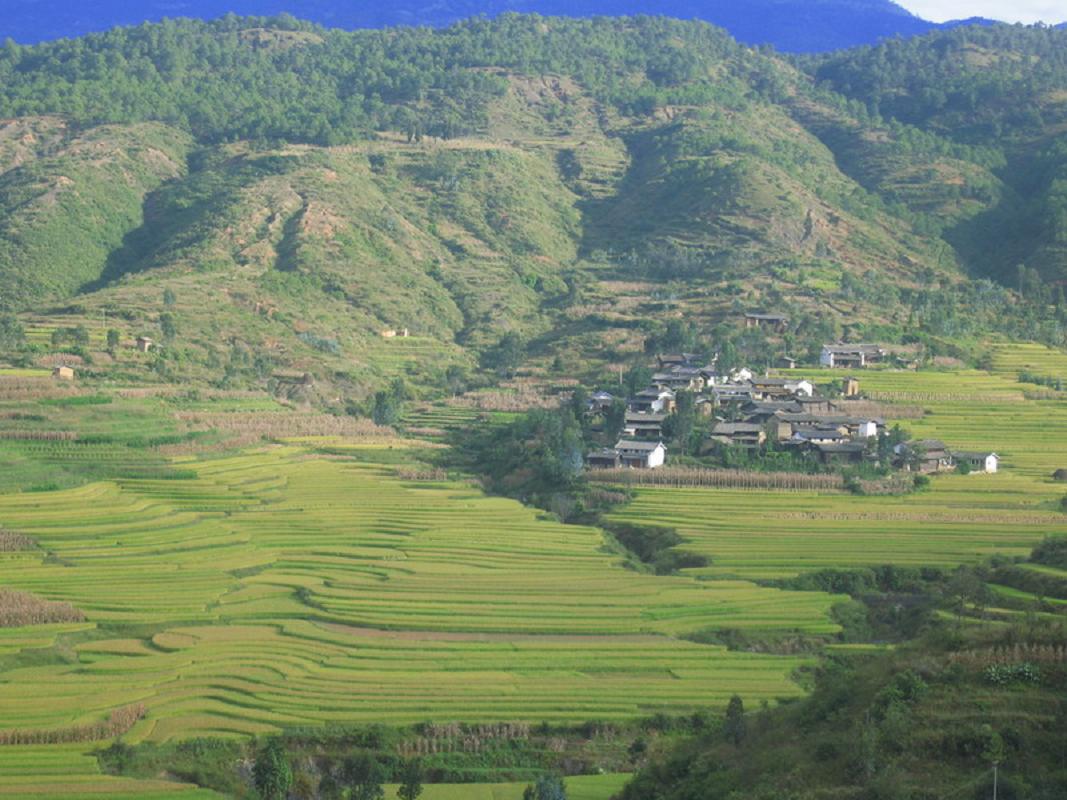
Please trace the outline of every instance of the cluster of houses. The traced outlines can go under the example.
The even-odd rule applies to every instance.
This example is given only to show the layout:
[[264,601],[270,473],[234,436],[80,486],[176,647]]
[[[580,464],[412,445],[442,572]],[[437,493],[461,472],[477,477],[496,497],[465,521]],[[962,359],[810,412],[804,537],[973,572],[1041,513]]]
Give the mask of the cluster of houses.
[[[587,462],[591,469],[625,468],[654,469],[665,465],[667,454],[663,426],[676,408],[677,392],[684,390],[694,395],[696,414],[715,420],[700,452],[705,456],[724,446],[754,452],[772,443],[779,449],[809,454],[825,465],[862,463],[876,449],[871,446],[885,431],[884,419],[850,415],[845,405],[819,395],[814,384],[806,379],[761,377],[744,368],[722,375],[713,364],[700,367],[697,355],[685,353],[657,357],[658,368],[649,387],[628,398],[622,436],[615,446],[588,454]],[[954,469],[964,460],[972,471],[995,472],[999,461],[995,453],[952,453],[942,443],[925,441],[898,445],[893,452],[894,464],[899,469],[933,472]],[[859,359],[868,365],[885,352],[865,346],[849,346],[847,351],[835,345],[828,345],[829,358]],[[598,392],[589,399],[590,414],[605,413],[617,400],[609,392]],[[859,380],[849,376],[841,382],[846,400],[860,396]]]

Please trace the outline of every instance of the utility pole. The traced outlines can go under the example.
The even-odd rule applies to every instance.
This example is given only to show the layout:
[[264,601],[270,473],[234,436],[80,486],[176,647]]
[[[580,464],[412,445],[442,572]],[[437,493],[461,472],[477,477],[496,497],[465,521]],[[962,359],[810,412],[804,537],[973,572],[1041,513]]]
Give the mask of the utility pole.
[[993,796],[993,800],[997,800],[998,796],[998,772],[999,762],[993,762],[994,775]]

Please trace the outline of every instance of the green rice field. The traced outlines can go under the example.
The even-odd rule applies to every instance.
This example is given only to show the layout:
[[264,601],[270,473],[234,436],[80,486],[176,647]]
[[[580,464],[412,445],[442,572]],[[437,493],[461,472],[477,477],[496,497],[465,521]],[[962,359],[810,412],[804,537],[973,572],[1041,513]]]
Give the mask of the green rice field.
[[660,577],[623,570],[597,529],[559,525],[510,500],[491,498],[461,483],[405,483],[380,462],[329,459],[292,446],[195,463],[195,480],[117,480],[60,492],[0,496],[0,524],[35,537],[43,550],[0,555],[0,582],[80,607],[96,628],[46,634],[8,633],[38,648],[50,634],[75,660],[8,670],[0,683],[0,728],[49,729],[97,721],[117,707],[144,702],[150,712],[128,737],[131,741],[269,732],[285,726],[333,722],[377,722],[618,719],[720,705],[736,691],[752,702],[800,694],[790,675],[806,659],[738,653],[678,640],[675,635],[709,627],[830,631],[830,595],[779,592],[744,581],[701,582],[688,577]]
[[33,798],[37,800],[108,800],[112,798],[128,798],[132,800],[218,800],[221,796],[214,792],[168,780],[136,780],[114,777],[101,774],[96,758],[89,754],[87,745],[51,745],[47,746],[12,746],[0,747],[0,797]]

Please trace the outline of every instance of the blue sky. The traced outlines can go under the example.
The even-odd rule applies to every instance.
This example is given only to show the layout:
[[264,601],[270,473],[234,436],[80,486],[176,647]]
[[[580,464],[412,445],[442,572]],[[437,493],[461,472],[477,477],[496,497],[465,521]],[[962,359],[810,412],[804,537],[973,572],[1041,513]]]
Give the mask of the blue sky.
[[1067,4],[1062,0],[897,0],[900,4],[921,17],[937,22],[979,16],[1011,22],[1031,23],[1040,21],[1052,23],[1067,21]]

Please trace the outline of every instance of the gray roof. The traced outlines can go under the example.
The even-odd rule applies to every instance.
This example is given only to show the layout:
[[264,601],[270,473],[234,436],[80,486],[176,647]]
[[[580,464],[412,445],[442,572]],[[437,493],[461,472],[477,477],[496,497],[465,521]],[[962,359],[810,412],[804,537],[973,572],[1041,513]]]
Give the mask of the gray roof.
[[816,430],[800,430],[793,433],[794,438],[802,440],[811,439],[846,439],[850,438],[846,434],[842,434],[837,430],[814,429]]
[[763,431],[763,427],[757,424],[743,423],[721,423],[716,425],[712,432],[715,435],[731,435],[749,433],[759,433]]
[[616,450],[606,448],[591,452],[587,456],[588,459],[600,458],[609,459],[618,459],[619,455]]
[[846,443],[844,444],[814,444],[813,446],[821,452],[829,454],[838,453],[852,453],[863,452],[866,448],[864,444],[860,443]]
[[825,344],[822,349],[835,353],[879,353],[884,352],[880,346],[872,344]]
[[626,412],[625,419],[626,423],[635,422],[648,423],[650,424],[655,423],[659,424],[665,421],[669,415],[663,414],[646,414],[631,412]]
[[776,314],[756,313],[753,312],[745,314],[746,318],[774,321],[782,320],[783,321],[789,319],[785,316],[780,314]]
[[620,440],[616,445],[616,450],[621,451],[630,451],[651,452],[661,447],[666,447],[661,442],[644,442],[636,441]]

